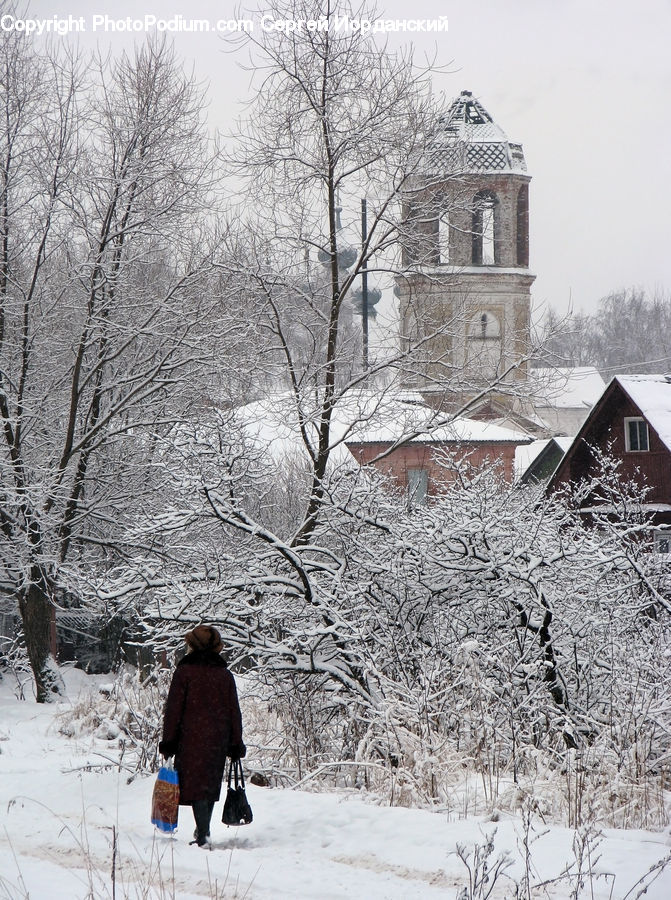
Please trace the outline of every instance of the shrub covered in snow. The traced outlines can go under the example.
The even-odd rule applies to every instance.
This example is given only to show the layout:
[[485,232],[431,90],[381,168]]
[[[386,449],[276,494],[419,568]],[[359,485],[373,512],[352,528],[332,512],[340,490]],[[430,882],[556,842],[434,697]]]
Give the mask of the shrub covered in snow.
[[108,760],[133,773],[143,771],[156,771],[159,761],[158,748],[161,732],[163,708],[168,689],[170,673],[167,669],[156,668],[149,675],[126,667],[114,679],[82,693],[76,703],[59,714],[59,732],[68,737],[92,737],[105,746],[109,753]]
[[[271,530],[249,512],[234,475],[199,494],[192,477],[189,493],[177,498],[192,522],[190,568],[143,583],[143,623],[149,640],[164,651],[176,648],[191,623],[210,620],[222,628],[232,669],[245,672],[246,687],[257,699],[250,759],[255,767],[283,783],[328,783],[369,788],[394,803],[451,806],[480,802],[513,807],[531,795],[545,814],[575,824],[592,817],[609,824],[659,826],[667,821],[664,786],[671,752],[669,609],[663,572],[640,539],[647,526],[631,497],[619,519],[586,528],[564,503],[547,500],[534,491],[504,486],[493,471],[467,473],[429,506],[411,509],[364,474],[333,479],[310,543],[296,542]],[[128,591],[129,574],[117,585],[107,580],[106,591]],[[254,488],[247,468],[239,483]]]

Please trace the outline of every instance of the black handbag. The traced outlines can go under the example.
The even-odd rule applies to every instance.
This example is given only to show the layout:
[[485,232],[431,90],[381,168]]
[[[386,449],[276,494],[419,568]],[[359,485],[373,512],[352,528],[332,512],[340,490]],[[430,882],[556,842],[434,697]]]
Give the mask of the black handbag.
[[228,786],[222,817],[222,823],[231,826],[237,826],[251,823],[253,819],[252,810],[246,796],[242,765],[239,759],[229,762],[227,782]]

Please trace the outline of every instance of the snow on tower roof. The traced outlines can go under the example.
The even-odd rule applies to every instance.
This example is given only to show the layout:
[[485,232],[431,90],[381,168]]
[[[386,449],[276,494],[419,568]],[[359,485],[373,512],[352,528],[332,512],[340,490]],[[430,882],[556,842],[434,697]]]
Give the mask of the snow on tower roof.
[[433,173],[446,172],[480,173],[487,172],[507,172],[526,173],[526,166],[522,145],[510,142],[502,128],[495,123],[491,115],[470,91],[463,91],[452,103],[445,116],[440,118],[433,136],[432,144],[425,154],[427,167]]

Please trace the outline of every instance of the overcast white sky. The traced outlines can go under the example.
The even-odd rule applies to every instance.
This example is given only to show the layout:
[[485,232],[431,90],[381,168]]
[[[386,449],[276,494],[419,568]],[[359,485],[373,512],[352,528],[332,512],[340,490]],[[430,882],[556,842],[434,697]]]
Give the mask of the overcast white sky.
[[[436,35],[390,35],[390,44],[413,41],[417,51],[434,56],[439,64],[450,64],[451,74],[439,77],[434,88],[451,98],[464,89],[473,91],[512,140],[523,143],[531,180],[531,268],[538,274],[533,293],[538,310],[549,304],[560,309],[593,310],[599,298],[620,287],[639,286],[671,292],[671,50],[671,0],[451,0],[386,0],[379,5],[388,17],[422,19],[448,15],[449,32]],[[222,52],[222,40],[215,34],[178,34],[175,39],[178,51],[199,77],[210,82],[210,121],[226,131],[249,93],[249,74],[241,70],[236,56]],[[84,15],[88,23],[93,13],[107,13],[116,18],[154,13],[215,20],[232,16],[236,5],[224,0],[98,0],[29,0],[30,16]],[[129,37],[108,32],[81,36],[81,43],[116,49],[129,45]],[[264,3],[253,0],[247,5],[260,22]]]

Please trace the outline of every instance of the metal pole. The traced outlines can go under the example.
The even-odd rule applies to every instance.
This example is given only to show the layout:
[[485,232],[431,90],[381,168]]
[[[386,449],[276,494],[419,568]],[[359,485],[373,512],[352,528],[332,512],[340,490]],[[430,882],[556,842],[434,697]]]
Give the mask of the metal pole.
[[366,253],[367,229],[367,210],[366,199],[361,199],[361,222],[362,244],[362,265],[361,269],[362,285],[362,350],[363,370],[368,371],[368,278]]

